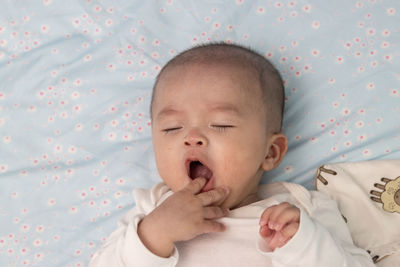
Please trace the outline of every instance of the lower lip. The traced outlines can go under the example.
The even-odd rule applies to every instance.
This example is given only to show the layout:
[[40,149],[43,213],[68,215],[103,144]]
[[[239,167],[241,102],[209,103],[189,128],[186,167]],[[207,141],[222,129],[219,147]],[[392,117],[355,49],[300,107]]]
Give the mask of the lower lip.
[[212,190],[214,185],[214,178],[212,177],[208,180],[207,181],[207,182],[203,188],[202,188],[201,192],[206,192]]

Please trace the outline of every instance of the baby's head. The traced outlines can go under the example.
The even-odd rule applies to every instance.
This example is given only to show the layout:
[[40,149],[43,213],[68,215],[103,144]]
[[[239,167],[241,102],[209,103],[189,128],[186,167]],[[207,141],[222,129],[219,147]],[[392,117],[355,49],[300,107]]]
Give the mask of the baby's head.
[[174,191],[182,189],[188,181],[200,176],[206,177],[208,181],[202,191],[207,191],[220,186],[227,186],[230,190],[230,195],[221,205],[230,208],[237,207],[256,200],[257,187],[263,172],[278,167],[287,149],[287,139],[281,132],[284,101],[284,89],[280,75],[270,62],[256,53],[240,46],[224,44],[211,44],[192,48],[183,52],[168,62],[161,71],[154,86],[151,108],[153,142],[157,168],[164,182]]

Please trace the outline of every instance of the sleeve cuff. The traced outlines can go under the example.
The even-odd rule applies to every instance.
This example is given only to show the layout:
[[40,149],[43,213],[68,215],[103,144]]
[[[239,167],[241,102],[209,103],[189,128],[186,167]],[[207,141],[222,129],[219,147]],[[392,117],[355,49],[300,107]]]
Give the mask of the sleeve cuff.
[[127,243],[124,247],[123,255],[126,255],[125,259],[128,266],[174,266],[177,264],[179,256],[178,251],[175,247],[172,255],[168,258],[160,257],[154,254],[146,248],[140,239],[137,233],[137,228],[138,224],[142,218],[136,218],[133,222],[129,224],[126,234],[125,241]]

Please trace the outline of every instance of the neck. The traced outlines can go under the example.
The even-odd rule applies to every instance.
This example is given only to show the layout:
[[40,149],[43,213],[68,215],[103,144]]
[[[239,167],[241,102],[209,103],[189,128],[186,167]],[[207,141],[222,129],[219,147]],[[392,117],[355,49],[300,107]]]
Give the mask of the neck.
[[248,196],[235,207],[233,208],[239,208],[250,204],[256,202],[260,200],[257,194],[258,193],[253,193]]

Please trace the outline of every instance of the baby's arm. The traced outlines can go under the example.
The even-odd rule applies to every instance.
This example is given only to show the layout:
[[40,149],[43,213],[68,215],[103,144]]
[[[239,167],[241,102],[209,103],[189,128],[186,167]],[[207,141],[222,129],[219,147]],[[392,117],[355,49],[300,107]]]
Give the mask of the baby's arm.
[[[165,196],[169,190],[162,183],[154,187],[151,191],[145,190],[136,191],[135,195],[137,206],[122,217],[118,223],[119,227],[108,237],[106,242],[102,246],[94,255],[89,265],[91,267],[107,267],[111,266],[115,267],[140,266],[175,266],[178,260],[178,254],[172,254],[170,258],[159,257],[148,249],[160,240],[159,238],[165,235],[168,237],[175,231],[181,231],[180,227],[185,227],[187,220],[192,218],[184,218],[184,222],[178,220],[185,215],[183,211],[188,209],[190,199],[196,198],[204,204],[210,203],[209,205],[200,210],[204,212],[204,216],[213,224],[213,217],[217,217],[214,213],[221,213],[221,208],[214,207],[224,200],[227,194],[224,189],[215,189],[205,193],[199,193],[205,182],[204,178],[192,180],[182,192],[178,192],[171,195],[157,209],[157,202]],[[152,226],[157,226],[152,236],[147,236],[146,231],[152,230]],[[225,226],[217,224],[216,230],[220,230]],[[141,237],[145,240],[140,240],[138,231],[140,225]],[[178,223],[178,225],[172,225],[172,222]],[[152,220],[158,220],[158,221],[153,224]],[[171,252],[162,252],[166,255]],[[193,196],[187,198],[186,194]],[[203,231],[209,230],[204,227]],[[149,226],[147,230],[145,228]]]
[[[277,233],[270,229],[266,230],[263,227],[267,222],[261,218],[262,225],[260,231],[260,235],[265,238],[265,230],[268,237],[269,231],[278,236],[282,235],[284,240],[280,243],[274,244],[273,242],[271,248],[274,252],[262,252],[270,257],[274,262],[278,262],[286,266],[308,266],[341,267],[345,266],[360,267],[370,267],[375,266],[372,261],[370,256],[366,251],[355,246],[352,240],[348,229],[337,207],[337,204],[327,196],[317,192],[309,195],[309,199],[302,198],[301,204],[295,201],[300,208],[299,221],[297,217],[294,207],[288,204],[280,204],[282,208],[274,207],[277,209],[276,214],[282,214],[276,218],[283,218],[284,225],[292,229],[296,228],[296,222],[298,222],[298,228],[294,235],[291,234],[295,231],[275,226],[271,228],[282,229]],[[260,243],[259,250],[266,251],[264,246]],[[281,224],[281,219],[277,219],[278,225]],[[301,205],[308,202],[307,206]],[[284,213],[279,212],[280,208]],[[269,215],[269,219],[274,216]],[[293,224],[292,228],[288,226]]]
[[184,241],[192,239],[198,235],[211,232],[219,232],[225,229],[224,225],[214,220],[228,215],[228,209],[222,208],[216,205],[223,202],[229,193],[227,189],[223,188],[217,188],[206,192],[200,193],[206,182],[206,178],[197,178],[189,183],[186,187],[169,197],[158,207],[145,217],[143,218],[138,227],[138,234],[144,245],[153,253],[161,257],[169,257],[172,253],[174,249],[174,243],[178,241]]

